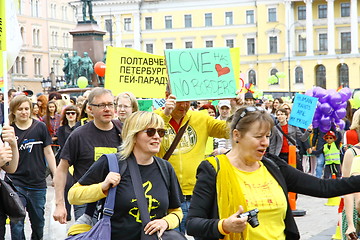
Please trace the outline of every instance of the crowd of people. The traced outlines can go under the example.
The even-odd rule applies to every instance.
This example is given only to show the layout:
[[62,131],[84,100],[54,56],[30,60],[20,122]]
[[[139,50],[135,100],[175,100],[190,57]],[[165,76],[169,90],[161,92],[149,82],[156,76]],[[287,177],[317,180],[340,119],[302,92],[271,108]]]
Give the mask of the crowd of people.
[[[194,236],[196,240],[204,239],[301,239],[288,202],[287,192],[293,192],[323,198],[345,195],[344,225],[343,236],[357,231],[357,211],[360,207],[360,172],[358,159],[360,144],[360,111],[350,110],[345,119],[347,123],[343,131],[337,125],[325,133],[311,126],[305,129],[290,125],[288,121],[291,114],[292,103],[279,98],[271,99],[255,99],[251,91],[232,99],[191,101],[177,101],[176,97],[167,91],[164,106],[151,112],[140,111],[137,99],[131,92],[122,92],[115,97],[109,89],[95,88],[81,96],[72,97],[53,92],[48,95],[33,96],[13,90],[8,91],[9,120],[4,121],[0,151],[0,166],[15,186],[29,216],[32,233],[31,240],[43,239],[47,178],[50,173],[55,191],[56,208],[53,214],[54,220],[64,224],[75,217],[75,222],[68,231],[69,236],[90,230],[102,215],[102,206],[110,188],[117,187],[114,214],[111,219],[111,239],[138,240],[142,234],[161,236],[166,230],[171,229]],[[132,165],[138,166],[151,222],[142,225],[131,172]],[[25,240],[24,219],[10,219],[11,238]],[[110,172],[105,154],[116,154],[121,173]],[[296,169],[287,163],[291,145],[296,147]],[[0,211],[0,239],[4,239],[6,215]],[[247,222],[252,216],[260,222],[257,228]],[[309,165],[311,158],[316,160],[314,164]]]

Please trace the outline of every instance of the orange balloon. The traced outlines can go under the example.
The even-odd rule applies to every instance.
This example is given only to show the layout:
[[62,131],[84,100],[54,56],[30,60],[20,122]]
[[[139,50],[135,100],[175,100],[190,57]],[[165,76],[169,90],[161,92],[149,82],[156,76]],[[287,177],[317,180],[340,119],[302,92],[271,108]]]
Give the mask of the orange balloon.
[[104,77],[105,75],[106,67],[105,63],[104,63],[100,61],[98,62],[94,65],[94,70],[97,75],[101,77]]

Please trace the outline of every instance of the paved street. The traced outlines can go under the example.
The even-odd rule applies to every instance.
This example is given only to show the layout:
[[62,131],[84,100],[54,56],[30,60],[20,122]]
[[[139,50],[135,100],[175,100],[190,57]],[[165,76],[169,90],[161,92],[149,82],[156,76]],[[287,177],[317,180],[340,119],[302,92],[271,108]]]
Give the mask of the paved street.
[[[338,215],[337,212],[338,207],[332,206],[326,206],[323,204],[327,203],[327,199],[322,199],[299,195],[297,202],[297,209],[302,210],[306,210],[306,215],[302,217],[295,217],[300,232],[302,240],[330,240],[336,229]],[[57,225],[51,228],[49,227],[50,223],[50,219],[51,205],[54,195],[54,189],[48,183],[48,189],[46,209],[46,221],[44,233],[44,240],[63,240],[60,234],[65,231],[62,227]],[[26,219],[26,235],[27,239],[30,239],[31,230],[29,225],[29,221]],[[10,234],[10,228],[8,224],[7,226],[6,239],[11,239]],[[72,222],[68,224],[69,227]],[[189,237],[188,239],[194,239]]]

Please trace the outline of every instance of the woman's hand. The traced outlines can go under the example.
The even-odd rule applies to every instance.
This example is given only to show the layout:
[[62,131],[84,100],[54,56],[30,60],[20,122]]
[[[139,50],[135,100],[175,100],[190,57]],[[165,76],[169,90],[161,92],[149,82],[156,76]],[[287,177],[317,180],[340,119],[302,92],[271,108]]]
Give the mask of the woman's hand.
[[10,146],[18,145],[17,144],[16,138],[15,136],[15,132],[13,127],[8,125],[4,125],[3,129],[2,130],[2,139],[4,142],[8,142]]
[[167,99],[166,100],[165,104],[164,113],[166,116],[170,116],[170,115],[175,107],[176,103],[176,97],[173,95],[169,95]]
[[345,233],[347,239],[351,239],[349,236],[350,233],[355,232],[356,232],[356,230],[354,226],[348,226],[348,227]]
[[102,191],[105,193],[111,187],[115,187],[120,183],[121,177],[119,173],[113,172],[109,172],[105,179],[102,183],[101,185],[102,187]]
[[0,167],[1,167],[7,164],[7,163],[11,161],[13,156],[11,147],[7,144],[6,144],[0,140]]
[[246,227],[248,217],[239,218],[238,215],[241,215],[239,214],[243,213],[243,207],[241,206],[239,206],[239,210],[235,213],[223,221],[223,230],[228,233],[234,232],[235,233],[240,233],[244,231]]
[[152,221],[151,221],[146,225],[144,229],[145,233],[146,234],[151,235],[157,232],[159,232],[158,235],[158,237],[161,237],[164,232],[164,231],[168,229],[168,223],[163,219],[156,219]]

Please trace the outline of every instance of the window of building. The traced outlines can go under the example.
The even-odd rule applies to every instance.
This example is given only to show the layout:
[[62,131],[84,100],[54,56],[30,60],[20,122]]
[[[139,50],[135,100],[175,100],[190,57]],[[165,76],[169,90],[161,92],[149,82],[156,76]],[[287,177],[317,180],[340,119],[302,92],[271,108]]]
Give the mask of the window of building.
[[277,48],[277,36],[271,36],[273,37],[269,37],[269,49],[270,47],[269,52],[272,53],[278,53]]
[[24,40],[24,27],[21,27],[20,30],[21,35],[23,42]]
[[246,13],[246,23],[249,24],[254,24],[254,10],[247,10]]
[[327,41],[328,43],[327,38],[327,34],[325,33],[323,34],[319,34],[319,51],[326,51],[328,50]]
[[232,39],[226,39],[226,46],[230,48],[233,48],[234,46],[234,40]]
[[299,66],[295,68],[295,83],[303,83],[303,71],[302,67],[299,67]]
[[206,48],[210,48],[213,47],[213,41],[211,40],[206,40],[205,42],[205,46]]
[[[105,19],[105,28],[106,30],[109,34],[112,33],[112,28],[113,24],[112,23],[112,19]],[[131,25],[131,21],[130,19],[130,23]],[[126,28],[125,26],[124,24],[124,28]]]
[[306,20],[306,6],[298,6],[298,20]]
[[247,41],[247,54],[250,55],[254,55],[255,53],[255,39],[253,38],[248,38]]
[[225,25],[232,25],[233,23],[233,12],[225,12]]
[[152,28],[152,17],[145,17],[145,26],[146,30],[151,30]]
[[186,41],[185,44],[185,48],[193,48],[193,42],[189,41]]
[[172,16],[165,16],[165,28],[167,29],[171,29],[172,27]]
[[316,72],[316,86],[322,87],[322,88],[326,89],[326,70],[325,66],[321,65],[318,65],[315,70]]
[[276,22],[277,20],[276,12],[276,8],[269,8],[268,11],[268,22]]
[[338,69],[338,77],[339,75],[338,83],[339,88],[340,86],[345,87],[349,87],[349,69],[347,64],[341,63],[343,64],[339,64]]
[[306,52],[306,38],[302,38],[300,34],[298,37],[299,47],[299,52]]
[[350,3],[341,3],[341,17],[349,17],[350,15]]
[[131,18],[124,18],[124,30],[127,31],[131,31],[132,30],[131,23]]
[[41,30],[37,29],[36,34],[36,38],[37,46],[40,46],[40,31]]
[[18,11],[20,12],[18,12],[21,16],[22,12],[22,1],[21,0],[17,0]]
[[132,45],[130,44],[125,44],[125,46],[123,47],[128,48],[132,48]]
[[327,18],[327,5],[319,5],[318,8],[318,12],[319,18]]
[[33,46],[36,46],[36,29],[33,29]]
[[[276,76],[276,73],[279,71],[277,69],[273,68],[272,70],[271,68],[270,75],[271,76],[273,75]],[[275,83],[269,84],[272,85],[278,85],[279,83],[279,78],[278,81]]]
[[184,17],[184,22],[185,28],[191,28],[192,26],[192,15],[190,14],[185,14]]
[[173,43],[165,43],[165,49],[173,49]]
[[22,57],[21,60],[21,74],[25,74],[25,57]]
[[20,73],[20,66],[21,62],[20,64],[20,59],[21,58],[17,57],[15,63],[15,73],[18,74]]
[[153,49],[154,51],[153,47],[153,44],[146,44],[146,52],[149,53],[153,54]]
[[342,32],[341,35],[341,53],[346,54],[346,53],[350,53],[351,51],[351,33],[349,32]]
[[254,70],[250,70],[248,73],[248,79],[249,83],[254,84],[252,85],[256,85],[256,74]]
[[212,26],[212,13],[205,13],[205,26],[208,27]]

